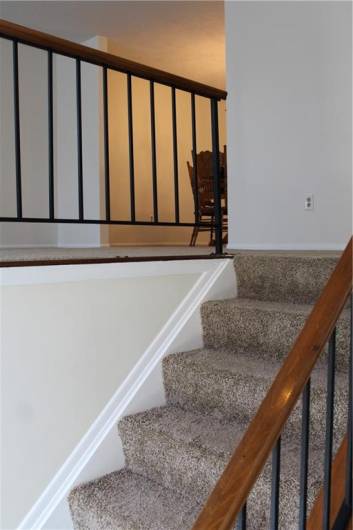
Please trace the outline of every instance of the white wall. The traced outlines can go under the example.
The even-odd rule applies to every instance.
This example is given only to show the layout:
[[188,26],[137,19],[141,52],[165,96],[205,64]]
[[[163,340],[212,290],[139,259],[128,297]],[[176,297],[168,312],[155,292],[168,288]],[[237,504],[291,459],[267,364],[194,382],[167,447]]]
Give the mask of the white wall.
[[[350,2],[238,2],[226,1],[226,43],[227,51],[229,207],[230,211],[229,248],[342,248],[352,232],[352,6]],[[314,194],[314,211],[304,211],[305,194]]]
[[[43,51],[34,49],[27,46],[18,45],[19,65],[20,118],[22,165],[22,193],[23,215],[29,217],[43,217],[48,216],[48,154],[47,113],[47,75],[45,55]],[[16,216],[16,191],[14,131],[13,80],[12,53],[12,42],[0,38],[0,211],[3,216]],[[51,245],[56,243],[56,226],[22,223],[0,223],[0,246]]]
[[[116,264],[84,269],[103,271],[100,280],[94,277],[79,282],[79,273],[68,281],[51,281],[49,275],[62,268],[54,267],[47,273],[37,269],[23,271],[24,284],[1,286],[1,328],[2,478],[2,528],[14,528],[25,515],[72,451],[140,357],[197,280],[200,273],[169,274],[166,266],[163,274],[153,271],[146,275],[143,271],[152,269],[145,264],[130,264],[126,266]],[[46,279],[31,283],[34,274],[45,274]],[[129,272],[119,279],[119,267]],[[140,273],[131,278],[131,270],[139,269]],[[63,274],[71,273],[68,267]]]
[[[47,57],[46,52],[27,46],[19,45],[20,122],[21,140],[23,215],[29,217],[48,217],[48,134]],[[76,79],[75,62],[71,59],[54,54],[53,62],[54,86],[54,160],[55,216],[65,218],[78,218]],[[105,216],[104,195],[104,166],[102,112],[102,69],[82,62],[83,177],[84,183],[84,210],[86,218],[99,218]],[[0,215],[16,216],[14,129],[12,47],[11,42],[0,38]],[[108,242],[108,228],[97,225],[87,225],[11,223],[0,223],[0,246],[98,246]],[[88,46],[105,50],[107,39],[97,36],[84,43]]]
[[[56,206],[56,216],[64,218],[78,218],[77,130],[76,77],[75,62],[71,59],[56,55],[54,61],[54,79],[55,89],[54,93],[55,125],[55,180],[57,197]],[[104,218],[105,214],[104,195],[104,172],[102,78],[102,68],[82,62],[81,66],[82,108],[83,187],[84,207],[84,217],[92,219]],[[57,230],[58,234],[57,241],[58,246],[98,246],[102,243],[107,243],[108,228],[97,225],[57,224]],[[83,44],[97,49],[106,50],[107,42],[105,38],[97,36],[88,40]]]

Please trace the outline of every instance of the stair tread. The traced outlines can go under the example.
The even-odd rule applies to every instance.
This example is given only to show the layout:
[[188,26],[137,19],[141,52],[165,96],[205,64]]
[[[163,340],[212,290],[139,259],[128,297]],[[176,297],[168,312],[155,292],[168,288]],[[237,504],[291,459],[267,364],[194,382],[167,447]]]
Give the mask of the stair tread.
[[188,411],[174,405],[168,405],[124,417],[119,423],[119,432],[128,429],[130,434],[129,445],[131,442],[131,438],[134,434],[134,430],[142,429],[145,431],[153,431],[161,434],[174,441],[189,445],[194,445],[221,457],[229,456],[239,442],[247,426],[246,422],[231,421],[226,418],[213,418],[196,411]]
[[[248,421],[238,421],[225,418],[216,418],[200,412],[185,410],[175,405],[167,405],[124,417],[119,421],[119,432],[123,439],[123,444],[129,467],[130,456],[141,458],[141,451],[145,450],[153,452],[155,457],[164,465],[180,466],[181,460],[170,459],[166,454],[171,445],[177,444],[185,454],[183,459],[187,462],[189,450],[196,449],[203,457],[207,454],[214,465],[216,461],[215,456],[224,466],[228,461],[239,443],[248,426]],[[283,458],[282,467],[286,468],[286,456],[291,460],[290,453],[299,454],[301,440],[292,436],[284,436],[284,443],[286,453]],[[144,447],[133,446],[140,441]],[[196,467],[194,473],[201,470]],[[136,453],[131,455],[131,449]],[[153,437],[154,443],[150,443]],[[314,448],[313,453],[318,449]]]
[[[274,358],[282,361],[289,352],[299,334],[303,328],[313,306],[309,304],[296,304],[285,302],[272,302],[242,298],[233,298],[225,300],[208,301],[202,305],[201,310],[204,340],[205,346],[211,348],[230,348],[237,352],[256,352],[263,355],[269,362]],[[337,327],[337,366],[339,370],[347,370],[349,343],[349,310],[344,310],[339,319]],[[327,350],[327,344],[320,358],[319,363],[324,361]]]
[[235,307],[265,311],[285,313],[293,314],[300,313],[307,316],[313,308],[313,304],[301,304],[289,302],[277,301],[267,301],[248,298],[235,297],[235,298],[216,300],[208,301],[203,304],[205,306],[226,306]]
[[234,265],[237,276],[240,296],[264,300],[273,300],[306,303],[314,303],[318,298],[337,262],[338,254],[284,252],[236,252],[234,258]]
[[[242,381],[244,377],[254,377],[260,380],[268,379],[272,382],[275,376],[283,365],[283,361],[275,358],[269,359],[256,352],[239,352],[230,348],[219,348],[215,349],[206,347],[189,351],[172,354],[164,358],[164,364],[170,363],[182,363],[191,366],[196,370],[213,372],[223,374],[225,378],[230,375],[235,379],[240,378]],[[326,382],[326,367],[319,363],[314,369],[312,373],[312,385],[320,386]],[[337,371],[336,377],[339,386],[346,378],[346,374]]]
[[[272,359],[268,360],[256,353],[246,353],[236,354],[232,350],[221,348],[215,349],[203,348],[201,349],[171,355],[163,359],[164,384],[168,404],[179,406],[186,410],[192,410],[220,418],[224,417],[242,423],[251,419],[255,414],[280,368],[283,362]],[[311,428],[314,435],[314,441],[317,446],[322,444],[324,436],[324,431],[323,427],[325,419],[326,387],[327,372],[324,364],[318,364],[312,373],[311,404]],[[335,385],[335,426],[338,436],[346,426],[347,402],[347,373],[337,371]],[[295,436],[299,436],[301,431],[301,400],[299,400],[287,421],[287,429]]]
[[[314,306],[313,302],[308,304],[285,301],[276,301],[262,300],[243,297],[234,297],[232,298],[215,300],[211,300],[204,303],[202,307],[219,308],[234,308],[255,310],[267,312],[293,315],[300,314],[307,318]],[[342,311],[340,318],[345,319],[349,319],[350,312],[348,308]]]
[[189,530],[201,508],[194,500],[187,496],[168,489],[126,469],[123,469],[77,487],[70,493],[69,500],[70,508],[75,515],[75,519],[80,521],[79,529],[94,528],[94,530],[152,530]]

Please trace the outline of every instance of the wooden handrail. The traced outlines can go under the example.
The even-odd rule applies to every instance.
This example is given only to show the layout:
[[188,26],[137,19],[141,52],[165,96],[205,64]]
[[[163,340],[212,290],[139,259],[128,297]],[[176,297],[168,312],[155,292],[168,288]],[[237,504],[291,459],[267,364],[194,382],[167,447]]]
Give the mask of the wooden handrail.
[[285,424],[308,380],[319,356],[332,332],[343,308],[352,289],[352,238],[351,238],[337,265],[290,352],[245,434],[207,501],[192,530],[231,530],[238,515],[282,431]]
[[42,49],[51,50],[56,53],[75,58],[100,66],[105,66],[111,69],[125,73],[129,73],[135,76],[170,86],[202,96],[210,98],[222,99],[226,99],[227,93],[223,90],[157,69],[132,61],[98,50],[85,46],[35,30],[1,19],[0,20],[0,37],[10,38],[27,45],[31,45]]

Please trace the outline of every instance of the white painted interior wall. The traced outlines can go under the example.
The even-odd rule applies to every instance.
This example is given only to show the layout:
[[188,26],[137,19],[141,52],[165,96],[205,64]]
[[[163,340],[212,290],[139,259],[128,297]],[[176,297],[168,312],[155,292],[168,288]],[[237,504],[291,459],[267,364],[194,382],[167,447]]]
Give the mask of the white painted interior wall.
[[[74,60],[56,54],[55,58],[54,83],[55,87],[54,96],[55,105],[54,110],[55,138],[55,179],[57,200],[56,204],[58,217],[78,218],[77,139],[76,71]],[[104,170],[103,125],[102,75],[102,69],[87,63],[81,64],[82,110],[82,141],[84,214],[86,218],[96,219],[103,218],[105,214],[104,195]],[[76,247],[98,246],[108,243],[108,230],[106,226],[94,225],[57,224],[57,246]],[[88,40],[83,44],[107,52],[107,38],[97,36]]]
[[[166,269],[162,275],[157,273],[145,275],[146,264],[139,264],[139,273],[134,277],[53,282],[43,278],[44,271],[39,271],[43,280],[32,285],[7,285],[1,287],[1,337],[2,471],[1,475],[2,515],[1,528],[10,529],[16,527],[53,477],[146,349],[197,280],[199,274],[188,272],[170,275]],[[102,277],[109,266],[101,264]],[[31,272],[26,270],[26,280],[31,277]],[[140,333],[135,333],[137,325]]]
[[[226,36],[228,108],[229,242],[229,248],[327,249],[344,247],[352,231],[352,4],[348,2],[267,2],[226,1]],[[304,201],[307,194],[314,194],[314,210],[304,211]]]
[[[19,68],[21,128],[23,215],[40,217],[48,215],[48,154],[47,115],[44,105],[47,100],[47,90],[46,83],[47,77],[45,57],[42,51],[35,51],[29,47],[19,45]],[[14,128],[12,46],[10,41],[0,39],[0,208],[3,216],[16,216],[16,211]],[[52,245],[56,243],[56,226],[22,223],[0,223],[0,246]]]
[[[21,158],[22,174],[23,216],[42,217],[48,216],[48,133],[47,82],[47,57],[45,52],[19,44]],[[54,54],[53,64],[54,80],[54,160],[55,216],[65,218],[78,218],[77,136],[75,64],[73,60]],[[84,209],[86,217],[97,218],[104,215],[104,166],[102,116],[102,73],[100,68],[82,63],[83,170],[84,188]],[[13,90],[12,47],[10,40],[0,39],[0,208],[4,215],[15,216],[16,211]],[[99,225],[0,223],[0,247],[17,246],[98,246],[108,243],[108,229]],[[91,47],[106,50],[106,39],[98,36],[83,43]]]

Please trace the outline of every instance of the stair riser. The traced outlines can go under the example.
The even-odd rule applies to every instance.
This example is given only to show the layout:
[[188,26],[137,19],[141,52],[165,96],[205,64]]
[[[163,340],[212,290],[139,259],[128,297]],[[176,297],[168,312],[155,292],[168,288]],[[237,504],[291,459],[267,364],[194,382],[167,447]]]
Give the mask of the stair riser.
[[226,465],[226,460],[207,454],[203,454],[197,447],[180,443],[161,433],[142,429],[137,429],[135,425],[132,433],[128,427],[119,427],[119,431],[123,444],[127,467],[136,473],[147,476],[152,480],[168,488],[179,491],[185,491],[189,495],[196,498],[200,502],[204,501],[210,491]]
[[[236,352],[261,354],[264,358],[281,360],[288,354],[296,339],[303,328],[308,315],[307,311],[288,312],[264,310],[256,308],[239,307],[235,304],[220,302],[208,302],[202,305],[201,312],[204,340],[205,346],[209,348],[227,348]],[[337,368],[345,371],[348,367],[349,340],[350,334],[348,314],[346,312],[339,320],[337,328]],[[325,352],[321,357],[320,361],[325,362]]]
[[192,499],[176,492],[166,490],[161,486],[139,475],[135,475],[128,470],[124,469],[104,476],[89,483],[83,484],[75,488],[70,494],[68,499],[75,530],[141,530],[145,529],[156,530],[190,530],[200,510],[200,506],[195,503]]
[[[194,373],[191,369],[188,374],[184,367],[177,364],[172,366],[165,361],[164,366],[164,377],[167,400],[169,404],[180,406],[186,410],[193,411],[197,410],[204,414],[211,414],[217,417],[225,417],[230,420],[249,421],[256,413],[258,408],[266,394],[271,382],[258,378],[239,375],[235,376],[220,374],[214,372]],[[324,435],[326,396],[325,388],[312,388],[311,397],[311,431],[315,444],[322,444]],[[336,389],[335,408],[335,421],[337,432],[342,434],[346,427],[347,395],[347,389],[340,387]],[[301,403],[300,399],[287,422],[293,434],[299,436],[301,431]]]
[[234,260],[234,264],[237,277],[239,296],[243,298],[304,304],[312,304],[317,300],[337,262],[337,257],[311,257],[289,256],[258,254],[237,254]]

